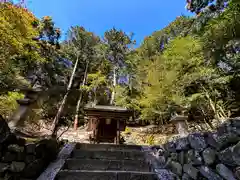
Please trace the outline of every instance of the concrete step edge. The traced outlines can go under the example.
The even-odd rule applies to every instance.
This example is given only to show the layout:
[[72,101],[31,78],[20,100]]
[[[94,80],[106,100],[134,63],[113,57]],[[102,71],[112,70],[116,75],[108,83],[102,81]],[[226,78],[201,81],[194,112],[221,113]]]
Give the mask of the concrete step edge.
[[133,149],[137,149],[137,148],[141,149],[142,146],[140,145],[134,145],[120,144],[121,145],[114,144],[110,144],[108,143],[104,144],[100,143],[102,144],[98,144],[82,143],[78,143],[76,144],[76,148],[77,148],[82,145],[82,146],[97,147],[111,147],[118,148],[120,147],[126,149],[132,148]]
[[76,148],[72,151],[77,152],[83,152],[81,151],[88,152],[107,152],[105,153],[110,152],[122,152],[126,153],[124,152],[129,153],[133,153],[144,154],[145,152],[144,151],[136,150],[137,151],[133,150],[126,150],[128,151],[122,150],[117,150],[119,149],[113,150],[104,150],[100,149],[102,150],[92,149],[78,149]]
[[71,161],[103,161],[107,162],[105,161],[110,162],[108,161],[115,162],[127,162],[125,163],[130,162],[139,162],[147,164],[151,164],[149,163],[144,160],[134,159],[119,159],[121,160],[117,159],[112,159],[114,160],[108,159],[87,159],[89,158],[80,159],[72,157],[73,158],[70,158],[66,159],[66,162]]
[[151,172],[152,170],[151,164],[144,161],[128,160],[112,160],[92,159],[87,159],[89,160],[83,159],[69,159],[67,160],[66,160],[63,168],[61,169],[64,170],[98,170],[105,171],[109,170],[116,171],[132,171]]
[[119,173],[117,174],[121,173],[125,173],[138,174],[144,174],[149,175],[147,174],[153,175],[157,173],[153,172],[149,172],[135,171],[115,171],[113,170],[109,171],[111,170],[106,171],[102,170],[60,170],[59,173]]

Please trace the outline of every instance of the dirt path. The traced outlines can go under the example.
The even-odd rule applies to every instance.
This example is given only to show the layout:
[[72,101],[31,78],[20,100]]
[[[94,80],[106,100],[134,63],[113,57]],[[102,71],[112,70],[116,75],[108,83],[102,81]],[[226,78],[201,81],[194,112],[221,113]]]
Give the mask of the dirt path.
[[67,140],[69,142],[74,142],[89,143],[88,134],[88,132],[83,128],[85,127],[81,127],[79,128],[77,129],[79,130],[75,130],[72,128],[70,128],[66,131],[67,128],[60,128],[58,132],[58,136],[60,136],[59,140]]

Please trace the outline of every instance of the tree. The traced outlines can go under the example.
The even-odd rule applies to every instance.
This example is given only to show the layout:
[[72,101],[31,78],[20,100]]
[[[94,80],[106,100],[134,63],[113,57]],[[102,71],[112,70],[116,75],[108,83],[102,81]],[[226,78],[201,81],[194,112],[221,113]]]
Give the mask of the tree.
[[[27,9],[17,4],[7,2],[5,3],[0,3],[1,12],[0,13],[1,18],[0,33],[0,99],[1,109],[8,109],[6,106],[8,101],[14,102],[13,98],[21,97],[23,94],[16,95],[15,91],[23,87],[31,87],[37,84],[42,86],[44,90],[64,79],[65,73],[65,66],[62,66],[59,62],[59,55],[57,51],[56,44],[52,44],[49,38],[51,33],[52,39],[57,43],[60,36],[60,33],[54,25],[51,18],[39,20]],[[9,116],[13,112],[4,112]],[[45,34],[48,30],[49,34]],[[18,104],[14,103],[14,107]]]
[[106,55],[106,59],[108,59],[112,64],[112,91],[110,103],[112,105],[114,104],[115,92],[116,84],[117,86],[118,72],[119,68],[124,66],[125,64],[125,62],[126,54],[130,51],[129,46],[135,42],[132,39],[131,35],[128,35],[121,30],[118,30],[114,28],[112,28],[112,29],[106,32],[105,31],[104,38],[105,43],[107,46]]
[[[77,75],[80,76],[83,72],[83,78],[80,86],[86,85],[85,84],[87,79],[87,75],[89,70],[91,71],[95,69],[98,63],[98,60],[96,47],[100,40],[97,36],[92,33],[87,31],[82,27],[77,26],[71,28],[69,34],[69,39],[64,43],[67,44],[66,54],[68,58],[72,58],[78,54],[79,56],[80,62],[77,67]],[[79,113],[83,94],[82,90],[80,89],[79,97],[77,103],[75,112],[74,125],[74,129],[77,129]]]
[[1,91],[12,90],[16,88],[17,84],[24,85],[29,85],[25,78],[25,73],[27,65],[35,62],[36,61],[41,61],[42,59],[39,53],[38,54],[39,47],[36,42],[32,40],[33,37],[38,35],[38,30],[32,26],[32,22],[37,21],[37,19],[27,10],[9,3],[1,3],[0,6],[1,10],[0,15],[1,17],[0,34],[0,81]]
[[188,109],[191,114],[196,115],[200,112],[208,124],[209,118],[215,117],[217,119],[226,118],[233,107],[237,107],[236,102],[236,86],[234,91],[232,82],[239,82],[237,77],[239,56],[238,50],[239,42],[238,27],[239,2],[235,1],[229,1],[227,5],[222,6],[218,5],[220,1],[215,5],[218,9],[214,11],[211,6],[200,4],[196,5],[194,0],[190,2],[196,7],[193,11],[197,10],[197,5],[201,12],[197,17],[179,17],[165,28],[156,32],[144,39],[143,44],[135,51],[137,52],[132,58],[139,59],[135,71],[135,78],[139,83],[137,96],[131,98],[125,95],[129,93],[121,88],[120,90],[125,96],[118,101],[122,103],[140,100],[140,104],[136,107],[140,107],[143,120],[144,119],[158,118],[162,119],[163,114],[168,114],[167,120],[173,111],[176,111],[180,107]]
[[56,137],[57,127],[59,120],[60,117],[62,112],[68,96],[71,89],[74,76],[75,75],[79,60],[79,59],[78,57],[75,63],[74,68],[73,68],[71,77],[69,81],[69,84],[68,85],[66,94],[65,94],[63,99],[61,103],[57,113],[53,121],[51,129],[52,133],[52,136],[55,137]]
[[232,0],[187,0],[187,9],[188,9],[192,12],[196,12],[197,14],[201,12],[203,9],[207,8],[212,11],[215,11],[223,9],[225,6],[226,8],[226,4]]

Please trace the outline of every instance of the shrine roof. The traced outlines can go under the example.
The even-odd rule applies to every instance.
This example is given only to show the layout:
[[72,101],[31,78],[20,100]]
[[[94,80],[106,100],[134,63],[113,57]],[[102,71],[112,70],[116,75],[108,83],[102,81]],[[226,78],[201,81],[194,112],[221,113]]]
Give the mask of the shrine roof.
[[93,106],[89,105],[86,105],[84,108],[84,110],[89,111],[98,111],[113,112],[118,112],[122,113],[129,112],[131,111],[127,109],[128,108],[118,106],[102,105],[97,105]]

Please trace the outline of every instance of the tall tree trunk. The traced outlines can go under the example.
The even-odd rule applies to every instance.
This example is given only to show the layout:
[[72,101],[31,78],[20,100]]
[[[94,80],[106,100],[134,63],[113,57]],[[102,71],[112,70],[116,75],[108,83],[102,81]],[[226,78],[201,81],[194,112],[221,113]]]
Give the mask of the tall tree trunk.
[[[78,126],[78,120],[80,107],[82,99],[83,94],[81,89],[80,92],[80,93],[76,108],[75,116],[74,121],[74,129],[77,130]],[[85,85],[87,77],[87,73],[88,67],[89,62],[87,62],[84,74],[84,78],[82,84],[82,86]]]
[[72,86],[74,76],[76,72],[77,67],[79,60],[79,56],[77,56],[77,59],[75,63],[74,68],[72,72],[70,80],[68,85],[66,94],[65,94],[60,106],[56,115],[52,124],[51,130],[52,132],[52,136],[55,137],[56,135],[57,129],[57,125],[59,121],[59,119],[63,110],[65,104],[71,88]]
[[117,82],[116,77],[116,68],[117,70],[116,66],[114,66],[113,71],[113,90],[112,91],[110,104],[113,105],[114,105],[115,95],[115,90]]

